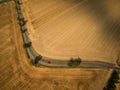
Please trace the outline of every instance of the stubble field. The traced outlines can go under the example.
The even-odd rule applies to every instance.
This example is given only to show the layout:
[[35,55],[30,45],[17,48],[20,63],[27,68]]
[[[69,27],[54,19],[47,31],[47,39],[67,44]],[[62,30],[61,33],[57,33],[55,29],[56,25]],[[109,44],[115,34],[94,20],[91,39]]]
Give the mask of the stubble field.
[[77,58],[75,57],[79,57],[84,60],[91,61],[100,61],[112,63],[116,63],[116,59],[120,49],[120,23],[120,11],[119,13],[120,4],[119,0],[111,0],[113,1],[105,0],[75,0],[27,0],[23,0],[24,4],[23,6],[28,16],[28,20],[30,24],[28,25],[29,29],[29,36],[32,42],[34,49],[40,54],[46,57],[57,59],[65,60],[65,59],[69,60],[72,57]]
[[101,69],[73,69],[47,68],[38,68],[33,66],[29,64],[25,50],[23,47],[23,42],[17,19],[17,17],[15,7],[13,1],[12,2],[0,4],[0,49],[0,90],[102,90],[103,87],[107,81],[108,78],[110,74],[110,71]]

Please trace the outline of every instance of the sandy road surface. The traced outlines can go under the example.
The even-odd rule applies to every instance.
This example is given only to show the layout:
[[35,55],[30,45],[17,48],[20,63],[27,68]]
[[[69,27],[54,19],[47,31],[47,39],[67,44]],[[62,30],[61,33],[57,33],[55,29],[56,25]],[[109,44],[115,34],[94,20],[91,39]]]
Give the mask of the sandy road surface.
[[[24,8],[29,8],[28,12],[29,16],[29,19],[32,24],[33,28],[29,29],[30,37],[31,41],[33,42],[33,46],[36,51],[44,56],[49,57],[55,59],[62,59],[62,60],[71,58],[72,57],[78,57],[78,56],[85,60],[95,60],[115,63],[116,57],[118,55],[120,47],[119,48],[120,42],[120,35],[119,37],[120,32],[119,28],[120,28],[119,20],[120,18],[119,7],[120,9],[120,4],[119,0],[112,0],[110,3],[109,0],[91,0],[93,1],[87,0],[65,0],[67,1],[61,0],[30,0],[25,2],[26,7]],[[115,8],[110,8],[113,7]]]
[[[34,67],[28,63],[28,58],[27,60],[25,49],[24,51],[23,45],[22,36],[19,28],[17,19],[16,14],[16,12],[13,1],[5,4],[0,4],[0,49],[0,90],[27,90],[67,90],[65,89],[72,90],[88,90],[88,88],[92,90],[102,90],[102,88],[105,84],[106,81],[109,76],[110,72],[106,70],[94,69],[57,69],[51,68],[53,69],[45,68],[38,68]],[[93,87],[96,86],[99,84],[99,86],[97,87]],[[103,77],[106,76],[108,77]]]

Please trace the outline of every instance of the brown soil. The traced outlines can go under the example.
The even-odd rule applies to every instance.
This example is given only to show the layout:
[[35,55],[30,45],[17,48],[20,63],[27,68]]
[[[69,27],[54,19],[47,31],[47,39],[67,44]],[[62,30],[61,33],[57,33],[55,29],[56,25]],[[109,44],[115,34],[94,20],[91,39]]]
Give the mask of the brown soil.
[[28,61],[27,56],[24,48],[23,47],[23,43],[21,33],[18,24],[15,7],[13,2],[8,2],[10,3],[6,3],[0,4],[0,90],[102,90],[103,86],[105,86],[105,84],[110,74],[110,71],[106,70],[98,69],[73,69],[45,68],[38,68],[33,66],[29,64],[29,59]]
[[27,19],[29,20],[29,24],[28,26],[29,28],[30,38],[33,43],[33,46],[36,51],[41,55],[55,59],[63,59],[61,60],[69,59],[72,57],[80,57],[84,60],[97,61],[102,61],[106,62],[115,63],[116,62],[116,58],[119,52],[120,48],[120,23],[120,14],[119,10],[120,6],[120,1],[118,0],[111,0],[113,1],[105,0],[92,0],[94,1],[88,0],[32,0],[26,1],[28,0],[22,0],[24,1],[23,8],[27,15]]

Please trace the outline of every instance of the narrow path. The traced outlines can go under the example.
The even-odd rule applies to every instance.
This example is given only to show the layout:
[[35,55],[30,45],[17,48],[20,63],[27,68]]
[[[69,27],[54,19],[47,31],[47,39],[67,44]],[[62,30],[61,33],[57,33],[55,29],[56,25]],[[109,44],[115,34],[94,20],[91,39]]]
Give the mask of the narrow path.
[[[120,68],[117,67],[113,64],[103,62],[91,61],[93,62],[89,61],[82,61],[79,66],[79,67],[92,68],[99,68],[112,69],[120,71]],[[15,0],[16,7],[18,15],[19,21],[20,22],[22,22],[20,25],[23,37],[24,43],[27,44],[30,42],[29,38],[27,34],[27,31],[24,30],[26,29],[21,27],[25,27],[24,22],[25,22],[24,17],[22,13],[21,6],[20,5],[20,1],[19,0]],[[68,67],[68,62],[70,61],[64,60],[66,61],[56,60],[52,60],[48,58],[47,60],[46,57],[42,56],[42,59],[40,59],[39,58],[38,63],[45,66],[54,67]],[[36,57],[39,55],[33,50],[32,46],[28,46],[30,47],[26,47],[28,48],[26,49],[28,54],[30,57],[30,59],[36,60]],[[48,63],[49,60],[50,63]]]

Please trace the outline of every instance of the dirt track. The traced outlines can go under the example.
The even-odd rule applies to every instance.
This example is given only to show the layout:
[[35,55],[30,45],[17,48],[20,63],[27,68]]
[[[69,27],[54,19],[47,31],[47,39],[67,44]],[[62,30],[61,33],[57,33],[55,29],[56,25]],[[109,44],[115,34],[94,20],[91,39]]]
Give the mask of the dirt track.
[[[120,35],[119,37],[120,32],[119,28],[120,28],[119,22],[120,16],[119,10],[120,6],[120,4],[119,0],[112,0],[110,3],[109,0],[103,1],[105,0],[96,0],[98,1],[92,0],[94,1],[86,0],[69,0],[65,1],[61,0],[50,0],[52,1],[46,0],[40,0],[42,1],[36,0],[28,0],[30,1],[26,1],[25,5],[26,5],[24,9],[28,8],[29,21],[32,24],[31,29],[29,27],[30,37],[31,41],[32,39],[34,49],[39,53],[43,55],[44,56],[56,59],[60,59],[64,60],[65,59],[69,59],[72,57],[78,57],[78,56],[85,60],[95,60],[114,63],[116,62],[116,58],[118,54],[120,49],[119,44],[120,46]],[[115,8],[110,8],[113,7]]]
[[6,4],[0,4],[0,29],[0,54],[0,90],[25,90],[57,90],[90,90],[102,90],[102,88],[105,84],[110,72],[106,70],[94,69],[57,69],[51,68],[53,69],[45,68],[37,68],[30,65],[26,56],[26,53],[23,47],[23,43],[20,30],[19,29],[18,23],[16,15],[15,7],[13,2],[10,2]]

